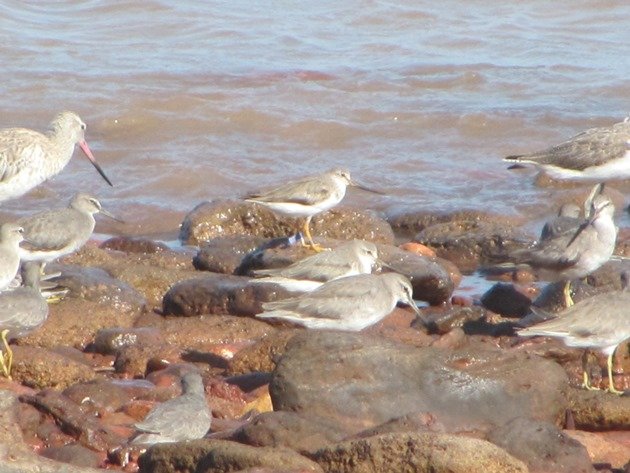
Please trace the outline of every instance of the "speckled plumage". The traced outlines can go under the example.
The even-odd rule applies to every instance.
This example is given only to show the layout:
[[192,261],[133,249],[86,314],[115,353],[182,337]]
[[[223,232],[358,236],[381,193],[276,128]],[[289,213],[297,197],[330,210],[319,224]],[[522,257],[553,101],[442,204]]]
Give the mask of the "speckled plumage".
[[543,170],[552,177],[556,179],[579,180],[591,180],[602,182],[609,180],[630,178],[630,120],[627,119],[611,126],[594,128],[582,132],[562,143],[544,150],[529,154],[507,156],[504,160],[510,162],[519,164],[532,165]]
[[76,144],[78,144],[103,178],[111,185],[109,180],[95,160],[84,138],[85,124],[78,115],[72,112],[66,111],[57,115],[50,124],[47,134],[24,128],[8,128],[0,130],[0,202],[21,196],[46,180],[60,172],[67,164],[71,158]]

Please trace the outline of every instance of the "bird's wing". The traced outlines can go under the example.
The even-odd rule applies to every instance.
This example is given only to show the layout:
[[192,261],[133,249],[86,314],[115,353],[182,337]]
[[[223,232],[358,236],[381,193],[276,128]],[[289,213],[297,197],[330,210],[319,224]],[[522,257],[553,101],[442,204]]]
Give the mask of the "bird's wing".
[[265,311],[281,310],[307,315],[312,318],[341,319],[351,313],[364,307],[369,308],[369,301],[377,300],[381,283],[376,284],[372,281],[357,276],[339,279],[329,282],[312,292],[293,298],[262,304]]
[[200,405],[193,409],[183,404],[190,402],[188,398],[181,396],[155,406],[147,415],[143,421],[133,425],[138,430],[145,433],[160,434],[167,435],[181,425],[186,425],[197,420],[203,407]]
[[334,190],[333,184],[326,179],[319,179],[311,177],[289,182],[283,185],[262,193],[248,195],[247,198],[264,202],[285,202],[306,205],[310,205],[318,203],[325,199]]
[[322,252],[304,259],[296,262],[286,267],[273,270],[267,270],[260,273],[268,275],[275,275],[292,279],[304,279],[323,282],[338,278],[347,274],[353,267],[350,261],[334,250],[329,252]]
[[599,165],[615,159],[622,158],[629,149],[628,142],[630,138],[630,126],[624,123],[620,123],[611,127],[605,127],[589,129],[560,144],[539,152],[519,157],[524,161],[530,161],[540,164],[549,164],[581,171],[589,167]]
[[25,237],[28,241],[21,244],[24,249],[54,250],[58,250],[63,248],[70,244],[75,232],[71,230],[77,225],[76,219],[68,218],[68,209],[58,209],[60,210],[49,211],[23,218],[17,223],[24,228],[24,233]]
[[44,136],[29,129],[15,128],[5,130],[0,136],[0,182],[8,182],[23,169],[37,156],[43,153],[40,140]]

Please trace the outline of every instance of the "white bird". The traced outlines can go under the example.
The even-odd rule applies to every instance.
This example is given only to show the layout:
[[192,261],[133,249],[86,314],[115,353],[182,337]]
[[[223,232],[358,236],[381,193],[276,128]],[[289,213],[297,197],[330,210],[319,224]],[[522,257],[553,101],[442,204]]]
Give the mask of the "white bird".
[[266,276],[251,282],[256,284],[265,283],[275,283],[291,291],[311,291],[319,287],[326,282],[344,277],[360,274],[370,274],[378,260],[378,251],[375,244],[361,240],[353,240],[329,251],[318,253],[298,261],[284,268],[254,270],[254,276]]
[[421,319],[421,314],[412,297],[413,290],[410,282],[405,276],[395,273],[376,274],[362,274],[338,279],[328,282],[311,292],[292,298],[263,304],[264,312],[255,316],[259,318],[284,320],[313,329],[336,329],[350,331],[358,331],[376,323],[392,312],[398,301],[408,304]]
[[86,125],[76,113],[65,111],[57,115],[50,124],[49,131],[45,134],[27,128],[9,128],[0,130],[0,202],[21,196],[43,182],[57,174],[65,167],[71,158],[76,144],[78,145],[106,182],[111,186],[111,182],[96,161],[84,137]]
[[182,388],[182,395],[157,405],[149,412],[143,421],[134,424],[138,435],[132,439],[130,443],[136,445],[150,445],[158,443],[177,442],[202,438],[208,431],[211,425],[212,416],[205,397],[205,390],[201,376],[195,372],[191,372],[184,375],[181,380]]

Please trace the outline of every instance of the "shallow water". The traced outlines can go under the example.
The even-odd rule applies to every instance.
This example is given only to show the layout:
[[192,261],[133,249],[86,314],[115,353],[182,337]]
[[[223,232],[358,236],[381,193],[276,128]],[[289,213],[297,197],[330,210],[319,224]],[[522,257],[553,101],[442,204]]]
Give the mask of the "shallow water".
[[112,234],[147,234],[173,239],[183,215],[201,200],[238,196],[248,191],[339,165],[350,168],[356,179],[387,192],[386,198],[350,190],[346,203],[391,212],[418,209],[447,211],[459,208],[478,209],[539,219],[551,214],[565,189],[536,187],[532,172],[509,172],[499,158],[507,154],[530,151],[561,141],[586,128],[618,122],[630,112],[630,34],[627,27],[630,3],[622,1],[529,1],[507,4],[483,1],[405,2],[269,2],[254,5],[250,2],[110,2],[95,0],[64,2],[2,2],[0,32],[2,63],[0,70],[0,126],[24,126],[43,129],[59,109],[76,110],[88,124],[87,140],[116,187],[109,189],[78,151],[68,168],[47,185],[21,199],[2,205],[3,219],[64,204],[75,191],[88,190],[101,197],[107,208],[129,222],[123,226],[100,218],[98,232]]

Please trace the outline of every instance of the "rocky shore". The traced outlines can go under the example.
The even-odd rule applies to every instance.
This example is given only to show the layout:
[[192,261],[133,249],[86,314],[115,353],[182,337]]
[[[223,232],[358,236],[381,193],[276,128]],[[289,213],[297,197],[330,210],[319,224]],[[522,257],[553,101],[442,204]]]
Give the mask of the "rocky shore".
[[[64,300],[50,306],[50,317],[40,329],[15,343],[13,381],[0,380],[0,459],[6,472],[93,472],[103,469],[147,472],[474,472],[630,472],[630,396],[581,390],[581,352],[549,338],[519,339],[514,333],[515,324],[528,314],[531,301],[551,311],[559,309],[562,288],[550,284],[540,293],[532,275],[521,271],[488,275],[497,283],[478,297],[453,293],[471,272],[492,263],[496,256],[529,243],[535,236],[521,230],[514,219],[477,212],[460,212],[449,215],[406,214],[386,219],[368,211],[339,207],[313,219],[312,231],[319,243],[332,247],[354,238],[376,242],[380,257],[392,268],[408,276],[428,324],[421,323],[408,308],[398,308],[381,322],[358,333],[309,330],[257,320],[262,303],[287,297],[286,291],[274,285],[249,284],[252,269],[283,266],[311,253],[299,246],[262,246],[293,231],[292,222],[250,204],[234,201],[201,203],[186,216],[180,229],[182,247],[174,248],[146,239],[121,237],[90,245],[48,268],[62,273],[59,283],[71,290]],[[153,446],[143,453],[131,449],[124,460],[117,453],[134,432],[132,424],[142,419],[154,405],[180,394],[179,377],[191,364],[201,371],[213,417],[211,431],[201,440]],[[574,283],[574,301],[619,288],[619,273],[629,267],[623,260],[612,260],[585,281]],[[618,349],[615,365],[616,388],[630,390],[630,358],[627,343]],[[590,366],[594,384],[606,387],[605,358],[597,354]],[[621,231],[616,254],[625,255],[629,244]]]

